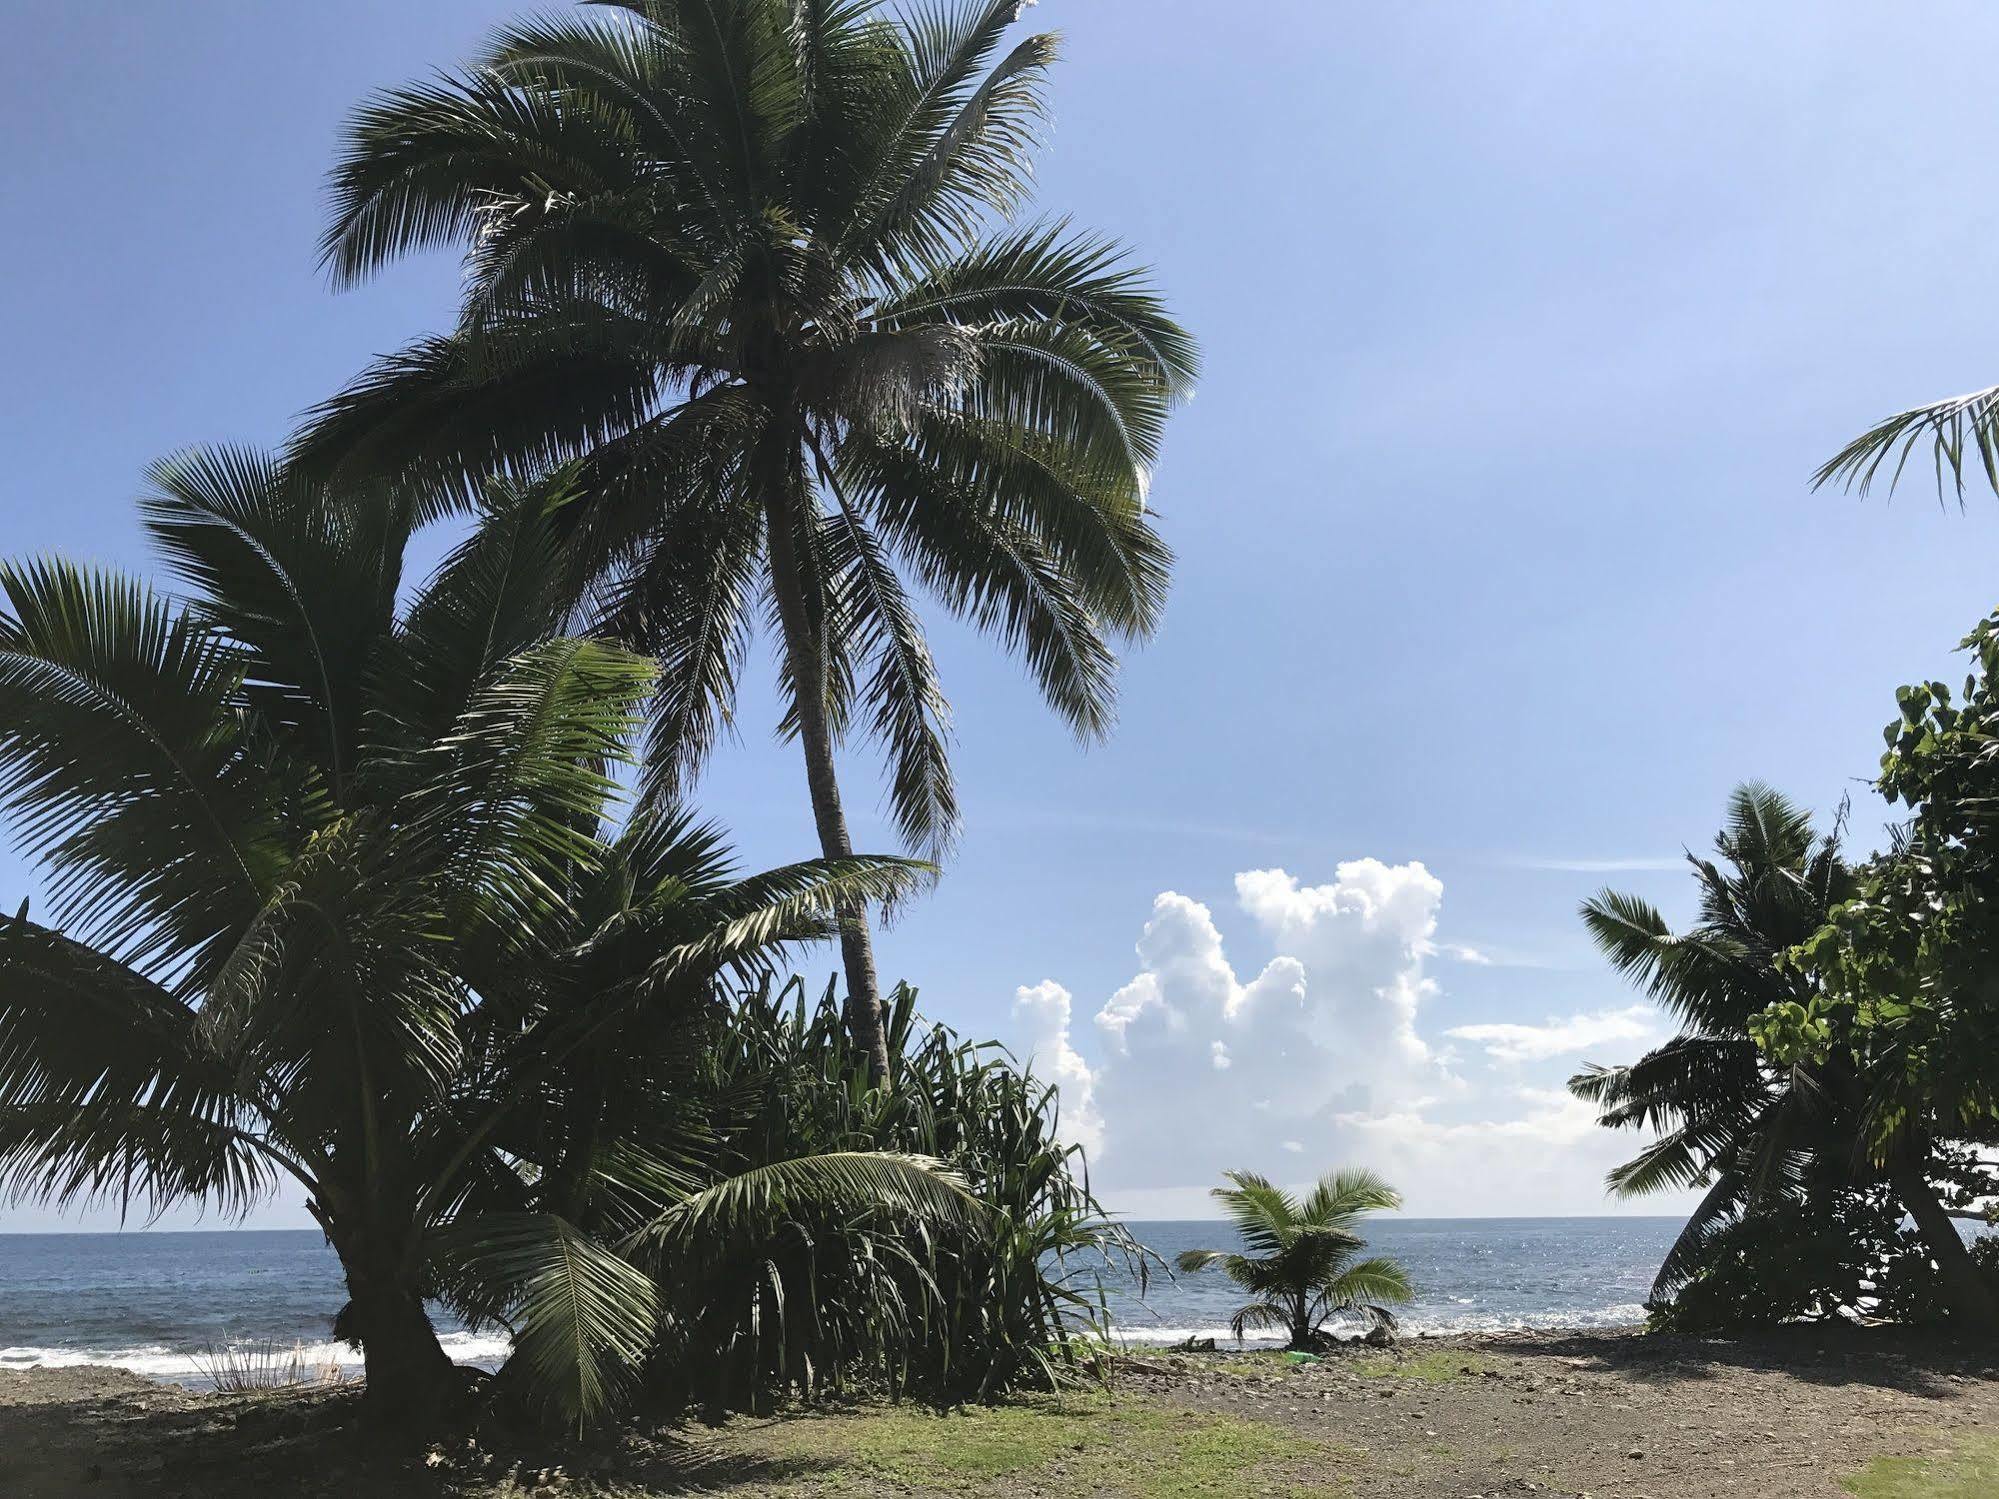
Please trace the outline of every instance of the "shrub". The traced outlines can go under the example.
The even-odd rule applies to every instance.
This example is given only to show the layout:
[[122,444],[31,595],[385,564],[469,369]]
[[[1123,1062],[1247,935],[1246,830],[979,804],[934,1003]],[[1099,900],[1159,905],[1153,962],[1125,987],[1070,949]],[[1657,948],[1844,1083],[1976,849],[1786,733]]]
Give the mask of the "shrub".
[[975,1043],[917,1016],[915,990],[900,984],[885,1005],[891,1070],[887,1088],[869,1086],[867,1056],[844,1028],[832,985],[813,1003],[797,979],[750,989],[716,1017],[702,1085],[712,1095],[719,1136],[717,1171],[729,1175],[795,1157],[846,1151],[882,1151],[936,1158],[961,1175],[987,1212],[963,1230],[897,1225],[876,1212],[799,1214],[724,1262],[662,1289],[696,1304],[675,1320],[700,1347],[660,1360],[655,1392],[673,1401],[725,1408],[766,1408],[784,1395],[870,1386],[937,1399],[980,1399],[1089,1379],[1098,1372],[1106,1312],[1099,1272],[1115,1264],[1143,1279],[1147,1254],[1093,1198],[1082,1152],[1060,1139],[1056,1094],[995,1043]]
[[1647,1304],[1653,1330],[1702,1335],[1803,1320],[1822,1320],[1861,1312],[1904,1320],[1931,1321],[1938,1313],[1934,1272],[1917,1236],[1903,1226],[1901,1207],[1889,1189],[1823,1189],[1803,1197],[1774,1199],[1712,1224],[1689,1249],[1681,1283]]

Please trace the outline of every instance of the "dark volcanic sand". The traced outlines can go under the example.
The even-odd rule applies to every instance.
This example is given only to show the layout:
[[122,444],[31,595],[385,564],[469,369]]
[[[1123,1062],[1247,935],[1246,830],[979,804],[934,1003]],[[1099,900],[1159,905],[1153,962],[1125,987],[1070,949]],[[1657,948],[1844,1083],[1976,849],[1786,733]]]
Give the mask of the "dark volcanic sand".
[[[1620,1334],[1525,1334],[1417,1341],[1387,1354],[1350,1350],[1297,1370],[1273,1356],[1155,1354],[1126,1361],[1118,1398],[1238,1416],[1282,1426],[1346,1450],[1303,1486],[1368,1499],[1485,1499],[1532,1493],[1615,1499],[1789,1498],[1843,1494],[1840,1482],[1878,1456],[1941,1452],[1972,1433],[1999,1434],[1999,1361],[1987,1352],[1884,1329],[1804,1329],[1730,1342],[1652,1339]],[[441,1456],[387,1454],[351,1429],[352,1389],[268,1397],[205,1397],[105,1368],[0,1372],[0,1494],[7,1499],[91,1499],[183,1495],[214,1499],[332,1496],[621,1496],[700,1491],[739,1498],[824,1494],[824,1482],[778,1478],[758,1456],[782,1423],[737,1422],[718,1431],[628,1436],[613,1446],[568,1451],[559,1473],[461,1447]],[[960,1492],[1042,1494],[1039,1484],[1005,1483]],[[866,1409],[817,1419],[866,1421]]]

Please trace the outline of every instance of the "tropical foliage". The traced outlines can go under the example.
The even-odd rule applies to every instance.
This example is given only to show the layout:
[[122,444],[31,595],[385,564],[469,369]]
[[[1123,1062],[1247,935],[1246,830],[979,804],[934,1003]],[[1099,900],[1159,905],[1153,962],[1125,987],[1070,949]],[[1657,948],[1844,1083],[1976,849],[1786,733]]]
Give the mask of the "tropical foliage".
[[419,1422],[440,1409],[455,1382],[424,1308],[431,1296],[515,1330],[502,1385],[574,1422],[602,1413],[653,1359],[689,1346],[686,1285],[718,1252],[804,1205],[865,1212],[897,1233],[946,1230],[980,1211],[949,1172],[909,1155],[847,1151],[727,1173],[697,1082],[719,981],[756,979],[788,940],[824,936],[838,900],[893,896],[915,873],[898,859],[843,859],[738,876],[712,833],[658,807],[614,829],[615,776],[655,669],[613,644],[552,635],[561,613],[544,492],[496,484],[482,495],[485,524],[399,606],[412,509],[393,497],[329,496],[252,452],[196,452],[159,466],[145,522],[187,597],[175,605],[134,580],[53,560],[0,569],[0,797],[46,878],[51,916],[0,919],[0,1189],[60,1203],[106,1197],[159,1209],[188,1199],[240,1213],[284,1181],[300,1192],[341,1260],[350,1298],[335,1327],[364,1349],[371,1405]]
[[[1795,956],[1796,966],[1818,986],[1808,1001],[1770,1008],[1759,1024],[1758,1038],[1776,1065],[1845,1067],[1859,1078],[1866,1148],[1872,1158],[1906,1168],[1944,1143],[1960,1153],[1945,1200],[1908,1204],[1928,1242],[1947,1249],[1957,1236],[1949,1214],[1985,1216],[1975,1205],[1999,1199],[1999,1179],[1979,1161],[1999,1139],[1999,1001],[1992,988],[1990,956],[1999,928],[1992,913],[1999,886],[1999,823],[1994,816],[1993,731],[1999,724],[1999,616],[1987,617],[1962,644],[1975,660],[1958,699],[1942,681],[1906,686],[1897,693],[1897,717],[1886,726],[1880,790],[1909,813],[1890,850],[1865,868],[1857,894]],[[1999,1300],[1962,1255],[1937,1254],[1957,1310],[1999,1325]]]
[[[1655,1131],[1655,1141],[1609,1175],[1610,1190],[1623,1197],[1697,1186],[1707,1189],[1661,1266],[1653,1291],[1654,1319],[1687,1330],[1766,1320],[1779,1305],[1794,1315],[1834,1316],[1892,1272],[1909,1289],[1937,1262],[1947,1282],[1970,1262],[1942,1203],[1970,1165],[1963,1148],[1939,1134],[1908,1135],[1887,1151],[1870,1149],[1868,1080],[1850,1056],[1829,1051],[1776,1060],[1764,1044],[1771,1015],[1818,1013],[1821,980],[1793,956],[1850,906],[1867,878],[1842,857],[1838,832],[1817,835],[1807,812],[1766,787],[1752,782],[1734,791],[1713,859],[1688,856],[1700,892],[1696,925],[1676,934],[1648,902],[1609,890],[1584,903],[1583,921],[1611,963],[1680,1020],[1680,1034],[1628,1067],[1591,1067],[1570,1080],[1571,1091],[1598,1106],[1603,1126]],[[1899,1233],[1902,1211],[1916,1219],[1918,1236]],[[1768,1277],[1789,1276],[1783,1295],[1771,1296]],[[1974,1315],[1975,1302],[1958,1299],[1957,1309]]]
[[731,1294],[716,1301],[704,1280],[686,1284],[712,1300],[702,1359],[681,1364],[684,1396],[715,1404],[764,1404],[782,1392],[874,1387],[951,1399],[981,1399],[1093,1377],[1106,1326],[1100,1275],[1113,1269],[1121,1283],[1144,1285],[1148,1256],[1092,1197],[1079,1149],[1059,1138],[1056,1094],[991,1043],[975,1044],[920,1019],[909,987],[891,990],[885,1021],[892,1062],[887,1089],[871,1088],[867,1056],[844,1029],[831,985],[811,1004],[795,979],[780,989],[766,983],[737,996],[704,1059],[705,1090],[715,1099],[724,1171],[751,1172],[766,1162],[830,1153],[880,1151],[941,1161],[966,1185],[981,1209],[966,1231],[903,1241],[873,1233],[872,1208],[796,1221],[747,1252],[730,1251]]
[[1821,1190],[1756,1198],[1738,1212],[1708,1217],[1676,1250],[1676,1273],[1669,1289],[1648,1301],[1649,1325],[1657,1331],[1704,1337],[1803,1320],[1828,1320],[1864,1314],[1930,1321],[1939,1314],[1934,1275],[1918,1235],[1904,1227],[1902,1206],[1890,1189],[1827,1185]]
[[1395,1325],[1389,1305],[1410,1302],[1414,1293],[1404,1269],[1390,1258],[1360,1256],[1366,1245],[1356,1232],[1368,1212],[1399,1209],[1400,1195],[1370,1171],[1348,1169],[1325,1175],[1303,1199],[1246,1170],[1224,1173],[1230,1185],[1210,1191],[1242,1240],[1240,1250],[1192,1249],[1179,1254],[1177,1267],[1186,1274],[1217,1267],[1253,1298],[1231,1315],[1231,1331],[1240,1340],[1250,1328],[1282,1328],[1292,1350],[1314,1350],[1325,1344],[1324,1324],[1338,1313],[1360,1313],[1379,1326]]
[[[1047,701],[1080,736],[1101,735],[1113,717],[1117,641],[1147,637],[1159,620],[1170,557],[1150,525],[1145,496],[1169,408],[1190,388],[1196,352],[1140,272],[1112,242],[1056,224],[1005,226],[1026,197],[1053,37],[1004,42],[1019,0],[946,0],[893,17],[868,0],[625,0],[584,14],[507,25],[471,68],[379,95],[357,112],[334,175],[324,261],[343,286],[417,250],[462,249],[466,290],[456,326],[386,358],[320,409],[294,456],[320,473],[391,478],[424,517],[466,504],[489,472],[537,478],[565,460],[579,465],[554,518],[591,630],[658,659],[646,790],[671,800],[730,721],[743,655],[759,622],[774,630],[788,706],[781,732],[800,741],[822,850],[835,859],[851,853],[833,748],[853,728],[885,749],[890,809],[912,847],[935,857],[957,828],[945,702],[911,590],[919,589],[1023,659]],[[880,1080],[889,1065],[863,902],[849,890],[839,905],[850,1014]]]
[[1768,1067],[1758,1050],[1749,1025],[1772,1004],[1809,994],[1809,981],[1780,962],[1789,949],[1813,935],[1854,887],[1837,832],[1816,834],[1809,813],[1758,782],[1733,791],[1713,858],[1687,857],[1699,891],[1696,923],[1676,934],[1653,905],[1634,895],[1605,890],[1583,903],[1584,926],[1613,966],[1681,1022],[1678,1035],[1627,1067],[1590,1067],[1569,1081],[1573,1094],[1597,1106],[1604,1127],[1655,1131],[1655,1141],[1608,1175],[1609,1190],[1624,1197],[1702,1186],[1707,1189],[1659,1271],[1654,1297],[1667,1297],[1696,1271],[1693,1251],[1716,1229],[1757,1202],[1800,1195],[1815,1172],[1839,1181],[1853,1154],[1853,1122],[1841,1115],[1839,1097],[1822,1080]]

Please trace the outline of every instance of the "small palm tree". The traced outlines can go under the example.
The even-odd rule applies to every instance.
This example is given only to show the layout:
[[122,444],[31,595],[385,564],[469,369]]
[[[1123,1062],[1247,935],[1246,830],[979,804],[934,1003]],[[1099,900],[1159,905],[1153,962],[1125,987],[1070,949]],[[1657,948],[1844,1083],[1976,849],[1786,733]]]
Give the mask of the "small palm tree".
[[[648,776],[669,794],[684,783],[731,719],[746,646],[759,625],[776,635],[786,710],[781,732],[800,741],[816,830],[828,858],[852,852],[834,757],[845,729],[863,731],[887,751],[890,811],[911,846],[935,855],[957,828],[946,706],[913,595],[918,591],[1022,657],[1048,703],[1086,740],[1112,723],[1118,640],[1148,637],[1163,605],[1169,560],[1145,501],[1168,410],[1191,388],[1196,351],[1139,271],[1109,241],[1054,225],[1002,227],[1026,196],[1053,36],[1004,44],[1018,0],[939,0],[894,12],[865,0],[622,0],[581,17],[540,17],[504,27],[474,68],[381,95],[357,112],[334,176],[325,258],[337,281],[352,285],[406,253],[452,246],[465,251],[466,293],[456,328],[385,359],[325,406],[296,449],[299,461],[420,482],[426,507],[461,505],[485,474],[582,460],[582,481],[561,516],[570,556],[594,583],[592,624],[661,663]],[[889,1067],[865,908],[850,897],[840,913],[850,1021],[879,1082]]]
[[1365,1213],[1400,1208],[1400,1195],[1371,1171],[1344,1169],[1323,1177],[1302,1202],[1258,1174],[1240,1171],[1224,1173],[1231,1186],[1212,1190],[1243,1239],[1244,1251],[1197,1249],[1184,1251],[1177,1259],[1180,1271],[1194,1272],[1217,1266],[1255,1298],[1234,1313],[1229,1326],[1239,1340],[1251,1326],[1285,1328],[1291,1350],[1311,1350],[1324,1344],[1323,1323],[1339,1312],[1362,1312],[1378,1325],[1393,1328],[1395,1318],[1384,1303],[1405,1304],[1414,1298],[1405,1269],[1390,1258],[1357,1258],[1365,1243],[1355,1231]]

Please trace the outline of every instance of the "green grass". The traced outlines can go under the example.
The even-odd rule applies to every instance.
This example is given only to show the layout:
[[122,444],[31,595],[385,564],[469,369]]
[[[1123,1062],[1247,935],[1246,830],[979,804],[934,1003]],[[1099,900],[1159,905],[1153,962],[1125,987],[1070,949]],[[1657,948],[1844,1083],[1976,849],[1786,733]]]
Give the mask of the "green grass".
[[781,1441],[823,1464],[818,1481],[830,1489],[974,1495],[1000,1486],[1128,1495],[1133,1499],[1255,1499],[1267,1493],[1328,1493],[1298,1485],[1304,1472],[1346,1452],[1252,1420],[1114,1402],[1104,1397],[1075,1397],[937,1413],[905,1407],[828,1420],[800,1422],[782,1434]]
[[1999,1435],[1975,1435],[1959,1441],[1948,1455],[1921,1457],[1878,1457],[1860,1472],[1844,1481],[1843,1487],[1858,1499],[1988,1499],[1999,1492]]
[[1355,1372],[1368,1377],[1402,1378],[1429,1384],[1444,1384],[1482,1373],[1486,1366],[1483,1360],[1460,1351],[1438,1350],[1406,1356],[1387,1356],[1367,1359],[1355,1365]]

